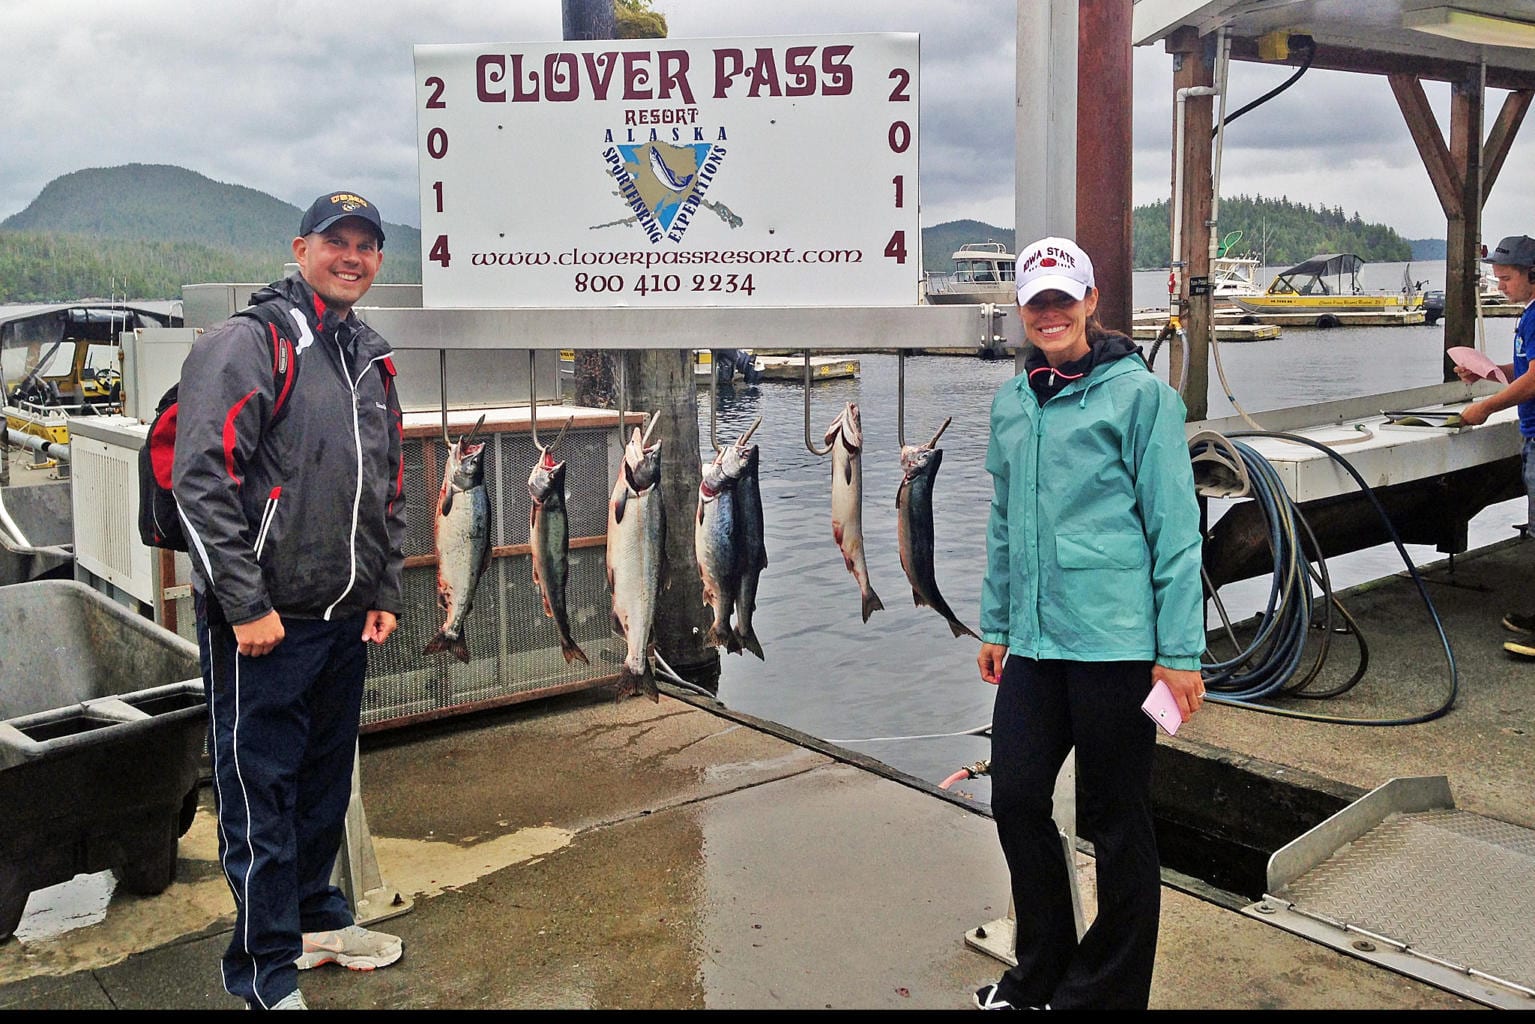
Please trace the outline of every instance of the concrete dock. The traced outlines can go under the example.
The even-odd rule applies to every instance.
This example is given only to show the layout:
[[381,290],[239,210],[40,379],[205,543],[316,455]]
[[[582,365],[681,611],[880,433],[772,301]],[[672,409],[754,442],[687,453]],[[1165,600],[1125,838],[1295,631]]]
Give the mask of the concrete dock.
[[[405,937],[401,962],[369,975],[328,967],[300,976],[310,1006],[335,1009],[776,1008],[961,1009],[1004,965],[964,943],[964,933],[1007,912],[1006,874],[986,805],[893,771],[865,757],[675,690],[656,703],[578,695],[363,737],[361,779],[374,851],[385,883],[411,901],[408,912],[376,925]],[[1446,774],[1460,806],[1515,825],[1535,826],[1535,664],[1503,653],[1502,613],[1535,605],[1535,589],[1525,589],[1535,545],[1518,541],[1480,550],[1424,569],[1433,616],[1410,578],[1393,577],[1341,595],[1370,647],[1370,668],[1359,685],[1338,699],[1288,704],[1335,718],[1406,719],[1441,707],[1455,684],[1454,708],[1428,723],[1388,727],[1309,722],[1211,704],[1173,738],[1160,737],[1157,790],[1218,810],[1231,790],[1208,773],[1217,767],[1324,791],[1341,802],[1395,777]],[[86,877],[34,894],[16,938],[0,947],[0,1008],[237,1009],[218,982],[218,960],[233,919],[204,786],[203,806],[182,842],[175,884],[155,898],[113,893],[110,874]],[[1172,868],[1164,871],[1161,939],[1151,1001],[1154,1009],[1475,1009],[1482,1004],[1243,914],[1244,897]],[[1278,805],[1237,809],[1259,832]],[[1089,917],[1092,906],[1091,855],[1077,856]],[[1437,615],[1453,653],[1447,657],[1433,618]],[[1326,672],[1351,671],[1347,655]]]

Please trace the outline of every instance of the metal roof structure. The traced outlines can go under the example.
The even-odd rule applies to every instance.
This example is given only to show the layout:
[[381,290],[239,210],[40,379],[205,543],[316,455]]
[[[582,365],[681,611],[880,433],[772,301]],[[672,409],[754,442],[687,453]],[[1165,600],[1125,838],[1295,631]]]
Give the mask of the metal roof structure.
[[[1202,37],[1223,28],[1233,41],[1233,59],[1260,60],[1258,41],[1277,33],[1309,36],[1318,48],[1312,66],[1325,69],[1381,73],[1406,73],[1432,80],[1460,80],[1466,66],[1486,61],[1487,87],[1513,89],[1535,87],[1535,36],[1535,0],[1135,0],[1133,18],[1133,44],[1146,45],[1162,40],[1181,28],[1192,28]],[[1492,38],[1523,45],[1484,45],[1470,40]]]

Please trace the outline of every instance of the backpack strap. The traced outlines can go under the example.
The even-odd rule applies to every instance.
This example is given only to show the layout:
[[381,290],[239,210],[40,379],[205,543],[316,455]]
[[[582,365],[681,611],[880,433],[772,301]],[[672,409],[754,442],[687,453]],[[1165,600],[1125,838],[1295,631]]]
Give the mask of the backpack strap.
[[283,411],[292,389],[297,367],[297,352],[291,337],[295,325],[290,312],[294,307],[280,300],[272,299],[256,304],[233,314],[253,319],[265,326],[267,337],[272,349],[272,362],[276,395],[273,410],[274,421]]

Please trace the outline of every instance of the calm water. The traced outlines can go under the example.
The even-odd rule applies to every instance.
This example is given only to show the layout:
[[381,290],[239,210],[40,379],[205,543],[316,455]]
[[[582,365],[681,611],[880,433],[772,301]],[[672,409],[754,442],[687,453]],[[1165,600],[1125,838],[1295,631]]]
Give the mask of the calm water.
[[[770,562],[760,582],[755,626],[767,659],[724,654],[719,696],[726,705],[846,745],[934,783],[990,754],[986,737],[955,735],[989,723],[994,688],[979,679],[975,660],[979,645],[968,637],[955,639],[938,613],[912,605],[910,588],[899,562],[895,497],[900,480],[897,408],[897,356],[864,354],[858,379],[813,385],[810,423],[817,444],[846,401],[859,403],[865,437],[863,522],[871,583],[886,607],[863,623],[857,583],[845,569],[830,530],[830,458],[817,458],[805,448],[803,386],[768,382],[719,389],[719,439],[732,439],[761,415],[762,485]],[[926,441],[948,416],[954,419],[939,443],[945,454],[935,494],[935,562],[939,588],[958,616],[975,628],[985,559],[983,534],[991,483],[983,467],[992,394],[1013,375],[1012,362],[954,357],[906,358],[905,440]],[[1222,345],[1221,358],[1236,401],[1249,412],[1438,383],[1442,327],[1294,330],[1273,341]],[[1336,587],[1399,571],[1404,567],[1394,548],[1385,547],[1328,561]],[[1488,509],[1472,523],[1472,546],[1505,539],[1524,517],[1521,499]],[[1230,585],[1221,592],[1234,615],[1247,616],[1261,606],[1270,582],[1262,578]],[[1165,271],[1135,274],[1135,306],[1165,305]],[[1366,267],[1365,285],[1392,289],[1400,282],[1403,264]],[[1512,329],[1511,320],[1489,320],[1489,351],[1501,360]],[[1212,368],[1211,417],[1233,413]],[[1414,278],[1442,285],[1443,262],[1412,265]],[[989,782],[983,777],[954,788],[989,800]],[[701,393],[700,433],[707,451],[709,421],[706,387]],[[1441,558],[1428,546],[1408,548],[1418,564]]]

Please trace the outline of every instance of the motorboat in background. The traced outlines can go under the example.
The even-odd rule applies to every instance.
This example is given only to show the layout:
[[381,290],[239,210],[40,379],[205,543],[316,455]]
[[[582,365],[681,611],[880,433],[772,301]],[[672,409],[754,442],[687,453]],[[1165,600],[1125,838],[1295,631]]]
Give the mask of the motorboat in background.
[[979,243],[966,243],[952,255],[953,269],[946,273],[928,273],[923,280],[923,298],[929,304],[960,304],[989,303],[1010,305],[1016,303],[1016,256],[998,242],[988,241]]
[[1385,313],[1404,312],[1420,308],[1424,302],[1420,284],[1411,280],[1410,272],[1404,274],[1403,288],[1395,292],[1365,290],[1357,277],[1365,261],[1353,253],[1317,254],[1281,272],[1260,296],[1233,296],[1232,302],[1246,312],[1257,314],[1290,314]]
[[1216,307],[1233,306],[1236,298],[1261,296],[1265,293],[1259,277],[1263,262],[1255,257],[1237,257],[1221,256],[1212,260],[1210,274],[1212,296]]

